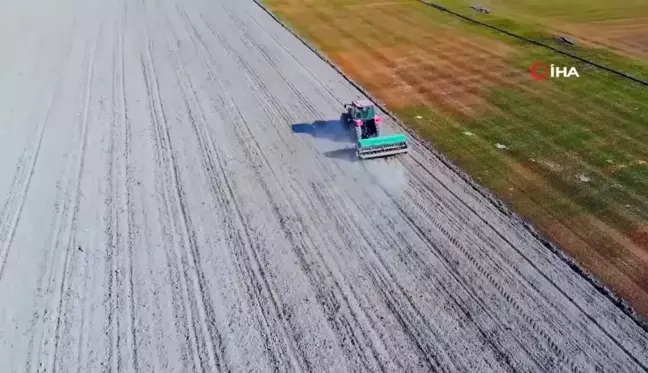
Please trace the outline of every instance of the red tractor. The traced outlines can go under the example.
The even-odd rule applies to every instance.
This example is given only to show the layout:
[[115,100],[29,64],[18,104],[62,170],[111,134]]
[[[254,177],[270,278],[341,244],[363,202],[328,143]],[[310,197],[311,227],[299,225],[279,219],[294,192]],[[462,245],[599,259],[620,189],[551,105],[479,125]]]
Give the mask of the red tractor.
[[407,136],[402,134],[382,136],[383,119],[377,115],[375,105],[370,100],[357,100],[349,104],[343,105],[347,111],[347,118],[354,124],[357,141],[358,155],[361,159],[380,157],[393,154],[404,153],[408,151]]

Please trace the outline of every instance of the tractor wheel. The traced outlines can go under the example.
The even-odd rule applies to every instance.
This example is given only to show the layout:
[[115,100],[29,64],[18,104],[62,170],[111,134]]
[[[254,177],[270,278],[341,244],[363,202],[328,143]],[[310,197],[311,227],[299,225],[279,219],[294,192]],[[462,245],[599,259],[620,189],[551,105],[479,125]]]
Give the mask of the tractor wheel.
[[348,117],[346,113],[342,113],[340,117],[340,122],[344,128],[348,128],[348,126],[350,123],[349,117]]
[[367,138],[373,138],[378,136],[378,124],[373,121],[367,121],[365,124],[366,130],[365,128]]

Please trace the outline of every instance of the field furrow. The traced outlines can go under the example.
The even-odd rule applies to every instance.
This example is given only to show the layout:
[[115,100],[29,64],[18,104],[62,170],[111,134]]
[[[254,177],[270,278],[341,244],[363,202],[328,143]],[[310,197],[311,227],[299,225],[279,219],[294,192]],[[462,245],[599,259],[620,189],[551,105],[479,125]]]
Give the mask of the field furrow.
[[[531,233],[518,218],[509,215],[428,148],[428,144],[413,136],[409,155],[361,162],[355,158],[353,136],[340,120],[344,103],[365,97],[354,87],[252,1],[160,0],[125,0],[113,2],[61,0],[54,12],[43,0],[28,0],[29,6],[5,3],[0,18],[0,48],[18,57],[13,64],[2,60],[0,97],[20,96],[0,103],[0,176],[0,341],[2,372],[209,372],[242,371],[413,372],[588,371],[648,372],[648,334],[640,325]],[[456,115],[473,114],[472,104],[481,104],[478,81],[453,75],[471,69],[455,47],[448,44],[437,51],[448,60],[448,71],[415,53],[404,62],[425,66],[430,81],[417,87],[420,104],[444,100]],[[487,75],[490,85],[519,84],[519,76],[497,72]],[[505,55],[466,40],[483,63]],[[407,25],[407,11],[373,33],[377,41],[385,31]],[[398,67],[388,46],[364,56]],[[419,78],[409,70],[398,74],[413,86]],[[26,46],[12,41],[16,34],[30,42]],[[386,131],[402,131],[390,119]],[[47,53],[39,54],[35,44],[42,44]],[[375,72],[388,80],[389,70]]]

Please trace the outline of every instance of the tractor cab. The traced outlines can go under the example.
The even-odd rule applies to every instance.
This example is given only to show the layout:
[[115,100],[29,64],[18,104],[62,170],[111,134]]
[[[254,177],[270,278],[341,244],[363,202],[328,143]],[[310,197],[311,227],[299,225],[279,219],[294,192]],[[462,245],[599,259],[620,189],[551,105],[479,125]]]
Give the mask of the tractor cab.
[[372,102],[367,100],[359,100],[357,101],[353,101],[351,107],[351,113],[352,119],[356,120],[367,121],[375,118],[376,114],[375,112],[375,108]]

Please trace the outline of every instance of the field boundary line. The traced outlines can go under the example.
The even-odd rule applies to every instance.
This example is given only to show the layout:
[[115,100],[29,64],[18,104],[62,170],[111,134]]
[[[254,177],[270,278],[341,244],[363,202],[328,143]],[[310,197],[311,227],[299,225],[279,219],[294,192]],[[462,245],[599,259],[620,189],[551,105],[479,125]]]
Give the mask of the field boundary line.
[[633,76],[623,72],[587,59],[577,56],[573,54],[551,46],[545,43],[530,39],[503,29],[461,14],[451,10],[443,6],[423,0],[416,0],[419,2],[451,15],[461,18],[465,20],[496,31],[529,43],[549,49],[559,54],[575,59],[579,61],[622,77],[628,79],[645,86],[648,86],[648,81]]
[[409,127],[380,101],[349,76],[322,52],[305,39],[277,16],[259,0],[252,0],[258,6],[322,60],[332,67],[338,74],[361,93],[372,101],[379,108],[393,120],[397,125],[411,136],[415,138],[436,158],[464,181],[470,187],[490,202],[502,213],[524,227],[530,234],[564,262],[574,271],[589,283],[646,332],[648,332],[648,318],[636,312],[627,301],[619,297],[596,277],[580,266],[572,257],[537,230],[531,223],[508,207],[500,198],[486,187],[478,183],[454,162],[438,151],[431,142],[420,137],[417,132]]

